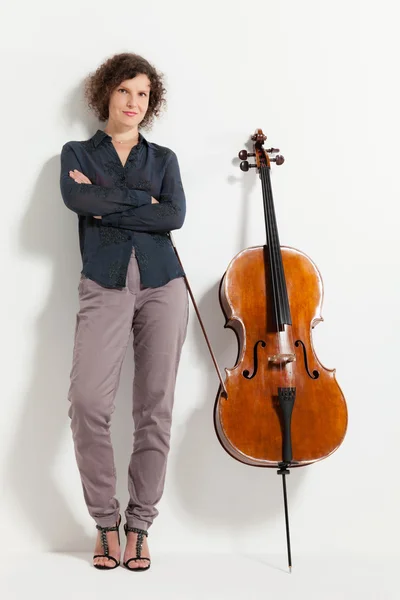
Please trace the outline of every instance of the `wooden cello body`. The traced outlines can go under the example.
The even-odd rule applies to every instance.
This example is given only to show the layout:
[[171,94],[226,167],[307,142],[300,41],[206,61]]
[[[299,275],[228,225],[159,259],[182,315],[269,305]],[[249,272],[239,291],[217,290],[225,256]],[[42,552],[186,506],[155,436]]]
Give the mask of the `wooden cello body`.
[[[345,437],[347,426],[347,406],[342,392],[335,377],[335,370],[325,368],[317,358],[312,342],[312,329],[322,318],[323,285],[321,275],[312,260],[302,252],[293,248],[280,246],[273,202],[270,178],[270,161],[283,162],[283,157],[270,158],[268,154],[278,152],[273,149],[266,151],[262,148],[265,138],[261,130],[257,130],[253,137],[257,168],[261,178],[266,229],[266,245],[246,248],[232,259],[221,281],[220,288],[220,303],[226,319],[225,327],[233,328],[237,336],[239,347],[237,360],[234,368],[226,369],[225,390],[220,386],[214,408],[214,422],[219,441],[231,456],[248,465],[263,467],[291,467],[304,466],[327,457],[339,447]],[[245,159],[240,167],[246,172],[250,167]],[[245,150],[238,154],[243,159],[250,155]]]

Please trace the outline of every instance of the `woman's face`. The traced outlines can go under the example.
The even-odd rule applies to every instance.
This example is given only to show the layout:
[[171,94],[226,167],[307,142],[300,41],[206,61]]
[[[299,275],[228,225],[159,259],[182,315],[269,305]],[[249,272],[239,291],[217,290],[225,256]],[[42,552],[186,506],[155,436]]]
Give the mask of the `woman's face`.
[[130,128],[137,127],[144,118],[148,108],[150,92],[150,81],[146,74],[139,74],[133,78],[125,80],[111,93],[109,104],[109,119],[120,126],[125,125]]

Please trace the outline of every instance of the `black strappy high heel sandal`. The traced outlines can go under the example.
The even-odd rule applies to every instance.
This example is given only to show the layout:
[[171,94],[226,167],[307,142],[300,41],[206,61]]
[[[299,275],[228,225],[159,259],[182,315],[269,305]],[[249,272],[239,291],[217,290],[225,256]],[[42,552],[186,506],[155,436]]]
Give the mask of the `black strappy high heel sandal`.
[[[124,525],[124,530],[127,537],[128,532],[134,532],[138,534],[137,538],[136,547],[136,556],[127,560],[123,564],[128,570],[133,571],[145,571],[149,569],[151,564],[151,560],[146,557],[142,557],[141,554],[144,536],[148,537],[148,531],[137,528],[128,527],[126,523]],[[140,567],[132,568],[128,566],[131,561],[136,561],[139,560],[147,560],[149,563],[149,565],[145,567]]]
[[103,565],[97,564],[93,564],[94,567],[101,570],[109,570],[114,569],[120,565],[120,562],[114,557],[109,554],[109,549],[106,532],[111,531],[118,531],[118,542],[120,545],[120,538],[119,529],[121,521],[121,516],[120,514],[118,524],[112,527],[101,527],[100,525],[96,525],[96,529],[98,529],[101,533],[101,543],[104,550],[104,554],[98,554],[93,556],[93,560],[98,557],[103,557],[109,560],[113,560],[116,564],[112,566]]

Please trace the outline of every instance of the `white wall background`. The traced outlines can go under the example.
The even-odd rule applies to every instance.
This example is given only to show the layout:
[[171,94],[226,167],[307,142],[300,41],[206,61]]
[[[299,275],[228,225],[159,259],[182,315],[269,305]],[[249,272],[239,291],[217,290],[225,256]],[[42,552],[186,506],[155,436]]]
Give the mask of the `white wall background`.
[[[59,189],[59,153],[65,141],[88,139],[101,125],[87,110],[83,101],[82,80],[109,56],[122,51],[140,52],[167,75],[169,109],[146,138],[173,148],[179,157],[188,204],[186,224],[174,236],[221,367],[232,367],[238,347],[234,333],[226,329],[218,300],[218,283],[232,257],[243,248],[264,243],[261,190],[254,173],[242,174],[235,156],[258,126],[268,135],[268,144],[280,148],[287,161],[273,172],[273,185],[281,242],[304,250],[318,265],[325,283],[324,321],[313,331],[317,354],[325,366],[335,368],[349,407],[349,429],[344,443],[332,457],[313,466],[292,472],[288,480],[293,556],[319,549],[320,553],[396,553],[399,531],[396,515],[400,499],[397,464],[399,427],[398,358],[399,347],[398,164],[399,115],[398,36],[399,8],[395,2],[350,1],[322,2],[315,0],[250,3],[236,0],[192,2],[83,2],[53,3],[40,0],[1,8],[2,207],[1,344],[1,523],[4,551],[92,550],[96,530],[84,503],[69,427],[67,395],[72,354],[80,263],[76,215],[64,208]],[[274,471],[243,466],[225,454],[214,433],[212,415],[218,383],[193,307],[177,385],[171,450],[165,492],[152,531],[151,546],[160,550],[221,551],[249,550],[281,554],[283,567],[286,561],[281,481]],[[122,511],[127,503],[126,476],[131,444],[130,398],[133,352],[125,360],[112,428]]]

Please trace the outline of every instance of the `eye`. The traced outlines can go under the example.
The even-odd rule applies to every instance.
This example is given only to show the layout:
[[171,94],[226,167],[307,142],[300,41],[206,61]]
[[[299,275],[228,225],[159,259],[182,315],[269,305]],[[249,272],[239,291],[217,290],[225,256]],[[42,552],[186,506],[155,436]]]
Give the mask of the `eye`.
[[142,95],[146,97],[147,97],[147,93],[143,92],[141,92],[140,95]]
[[119,91],[123,90],[121,91],[127,91],[123,88],[119,88],[118,92]]

